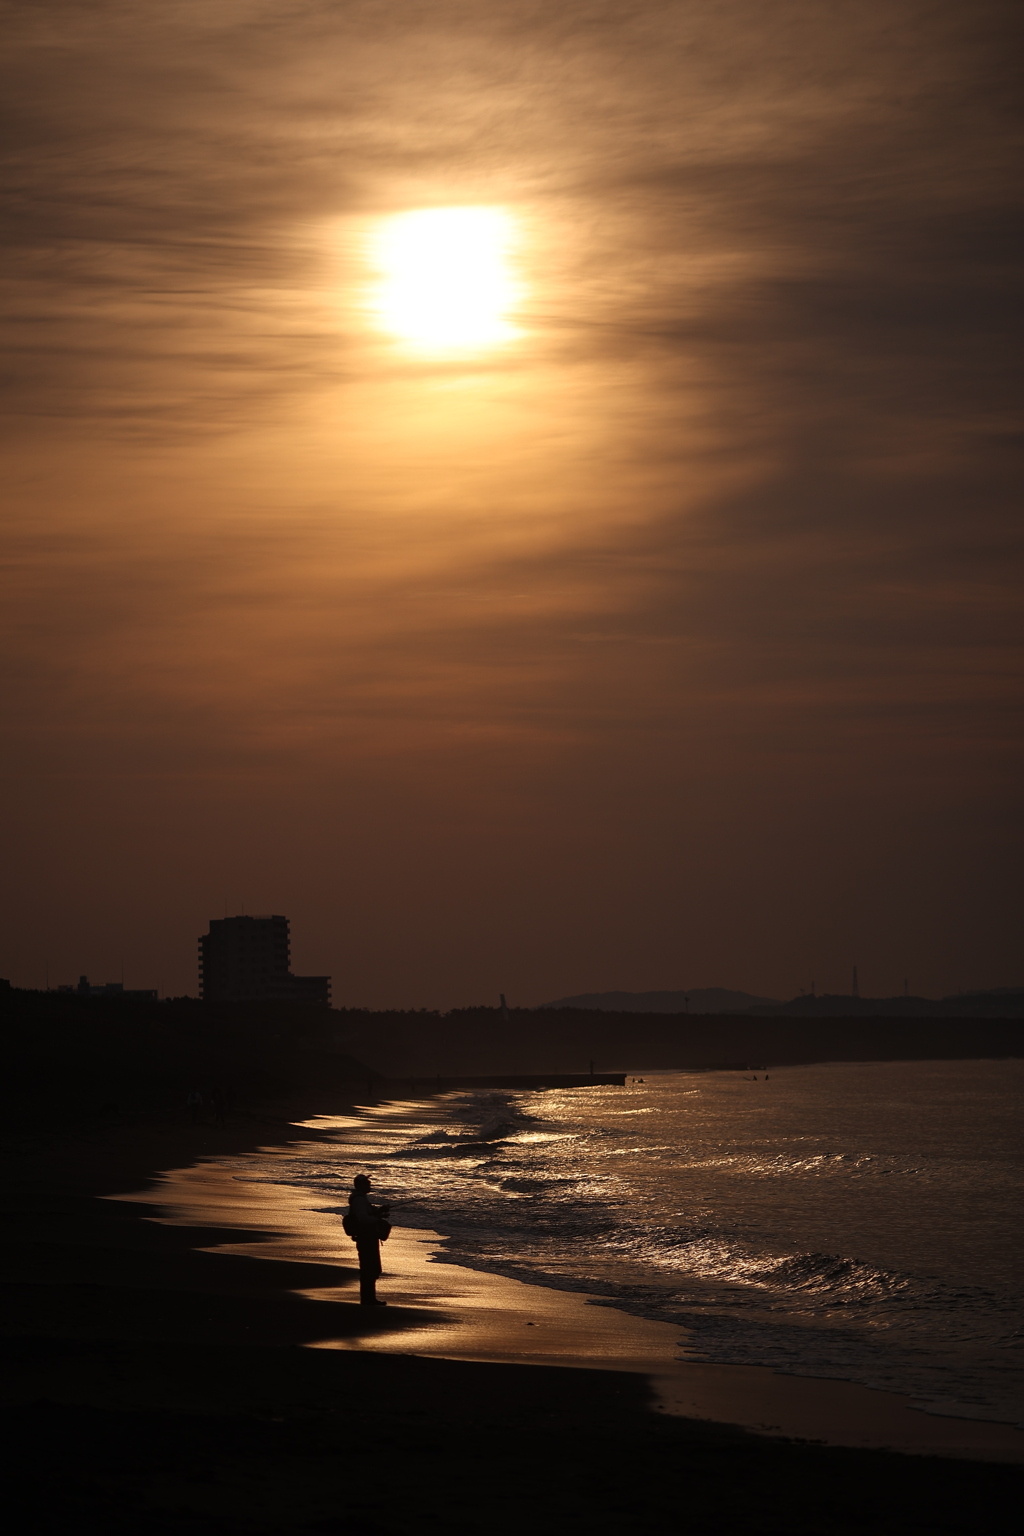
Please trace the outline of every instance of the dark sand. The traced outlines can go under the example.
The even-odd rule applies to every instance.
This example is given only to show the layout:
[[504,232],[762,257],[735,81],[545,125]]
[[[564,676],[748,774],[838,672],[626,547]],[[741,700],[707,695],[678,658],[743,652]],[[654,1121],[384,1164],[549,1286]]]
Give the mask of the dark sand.
[[[762,1372],[674,1363],[680,1330],[633,1319],[580,1298],[431,1263],[429,1236],[404,1233],[385,1250],[393,1275],[381,1288],[399,1304],[368,1316],[354,1304],[356,1274],[335,1218],[311,1248],[309,1213],[295,1221],[277,1186],[226,1186],[221,1169],[202,1163],[155,1186],[152,1205],[95,1196],[139,1191],[162,1169],[187,1170],[202,1159],[309,1136],[286,1121],[237,1117],[228,1126],[122,1125],[24,1142],[7,1156],[4,1183],[4,1443],[14,1469],[6,1504],[16,1531],[233,1533],[596,1532],[960,1533],[1017,1531],[1022,1472],[1005,1461],[1019,1442],[1012,1430],[913,1413],[902,1400],[840,1384],[799,1381]],[[922,1426],[912,1455],[777,1438],[782,1433],[904,1444],[907,1420]],[[735,1426],[746,1423],[777,1431],[774,1437]]]

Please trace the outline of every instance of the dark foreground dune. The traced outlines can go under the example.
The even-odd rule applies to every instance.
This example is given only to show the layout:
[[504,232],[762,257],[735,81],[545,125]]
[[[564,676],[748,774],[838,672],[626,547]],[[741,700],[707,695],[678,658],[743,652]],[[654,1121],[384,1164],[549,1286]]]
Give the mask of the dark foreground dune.
[[13,1471],[5,1504],[16,1531],[132,1533],[289,1533],[538,1532],[851,1533],[1016,1531],[1023,1476],[1015,1465],[845,1449],[777,1439],[657,1412],[643,1374],[413,1357],[378,1349],[308,1349],[299,1346],[367,1328],[414,1331],[423,1321],[412,1306],[366,1317],[359,1309],[295,1294],[354,1284],[354,1269],[197,1251],[241,1234],[153,1223],[141,1203],[95,1199],[96,1194],[139,1189],[154,1170],[301,1134],[286,1123],[238,1117],[226,1126],[125,1125],[24,1141],[6,1159],[4,1183],[3,1442]]

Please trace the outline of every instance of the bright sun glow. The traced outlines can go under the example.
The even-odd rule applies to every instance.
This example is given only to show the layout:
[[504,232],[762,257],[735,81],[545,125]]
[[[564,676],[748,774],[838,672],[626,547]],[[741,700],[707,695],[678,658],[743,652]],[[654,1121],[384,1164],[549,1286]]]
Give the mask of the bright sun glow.
[[418,346],[431,349],[471,349],[503,342],[519,334],[507,318],[520,292],[509,263],[514,223],[502,209],[472,207],[418,210],[394,216],[381,226],[374,242],[373,259],[382,277],[373,303],[379,324],[388,332]]

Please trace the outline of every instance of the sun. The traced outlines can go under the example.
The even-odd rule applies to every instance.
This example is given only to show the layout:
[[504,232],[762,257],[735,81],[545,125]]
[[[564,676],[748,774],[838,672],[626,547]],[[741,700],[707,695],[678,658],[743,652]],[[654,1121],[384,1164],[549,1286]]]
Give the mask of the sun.
[[509,318],[520,292],[510,262],[515,232],[513,220],[503,209],[482,207],[455,207],[411,211],[389,217],[379,226],[372,240],[371,259],[379,275],[372,307],[381,329],[424,350],[473,350],[506,342],[519,334]]

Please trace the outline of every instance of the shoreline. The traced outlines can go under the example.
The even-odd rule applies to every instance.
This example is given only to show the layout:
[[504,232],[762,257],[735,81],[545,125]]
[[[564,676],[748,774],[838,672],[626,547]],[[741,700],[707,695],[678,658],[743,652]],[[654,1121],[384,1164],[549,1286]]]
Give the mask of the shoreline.
[[[397,1304],[366,1316],[355,1302],[358,1275],[338,1218],[321,1219],[323,1243],[310,1247],[308,1210],[290,1238],[275,1186],[234,1181],[217,1160],[323,1137],[299,1122],[317,1111],[305,1096],[216,1125],[188,1125],[179,1117],[81,1125],[22,1138],[3,1165],[2,1431],[12,1467],[9,1502],[27,1511],[22,1530],[70,1529],[86,1536],[371,1536],[477,1536],[484,1511],[493,1536],[585,1529],[593,1536],[631,1536],[680,1525],[714,1536],[972,1536],[984,1506],[988,1536],[1016,1536],[1021,1467],[932,1443],[916,1455],[819,1443],[818,1420],[787,1423],[796,1440],[765,1411],[755,1433],[728,1422],[729,1406],[752,1396],[746,1367],[691,1368],[689,1398],[672,1401],[655,1368],[666,1329],[674,1348],[681,1331],[563,1293],[428,1260],[429,1235],[407,1229],[384,1250],[388,1270],[409,1245],[409,1295],[399,1296],[397,1274],[384,1283]],[[763,1374],[791,1394],[809,1386],[814,1415],[831,1385]],[[485,1358],[481,1331],[493,1326],[496,1298],[503,1342],[499,1364]],[[159,1206],[171,1174],[192,1187],[169,1218]],[[569,1308],[586,1335],[591,1357],[581,1365],[578,1339],[566,1347]],[[511,1292],[529,1312],[517,1337],[508,1327]],[[295,1206],[326,1203],[291,1188]],[[460,1353],[437,1330],[446,1327],[463,1342]]]
[[[782,1374],[760,1366],[710,1363],[679,1357],[686,1344],[684,1326],[638,1317],[585,1292],[558,1289],[466,1266],[445,1257],[441,1234],[397,1225],[382,1252],[385,1269],[380,1292],[390,1303],[384,1326],[354,1331],[346,1317],[325,1316],[330,1332],[305,1347],[398,1354],[471,1362],[630,1372],[646,1377],[659,1412],[731,1425],[759,1434],[811,1440],[835,1446],[1024,1464],[1024,1433],[1012,1423],[930,1412],[912,1398],[839,1379]],[[296,1186],[244,1179],[216,1160],[164,1171],[150,1188],[114,1198],[158,1209],[161,1224],[216,1231],[221,1239],[201,1251],[261,1261],[351,1267],[355,1250],[341,1229],[340,1216],[323,1209],[329,1197]],[[295,1294],[345,1313],[352,1311],[350,1283],[339,1282],[300,1287]],[[263,1159],[289,1153],[284,1145],[260,1148]],[[238,1242],[222,1235],[235,1226],[240,1231]]]

